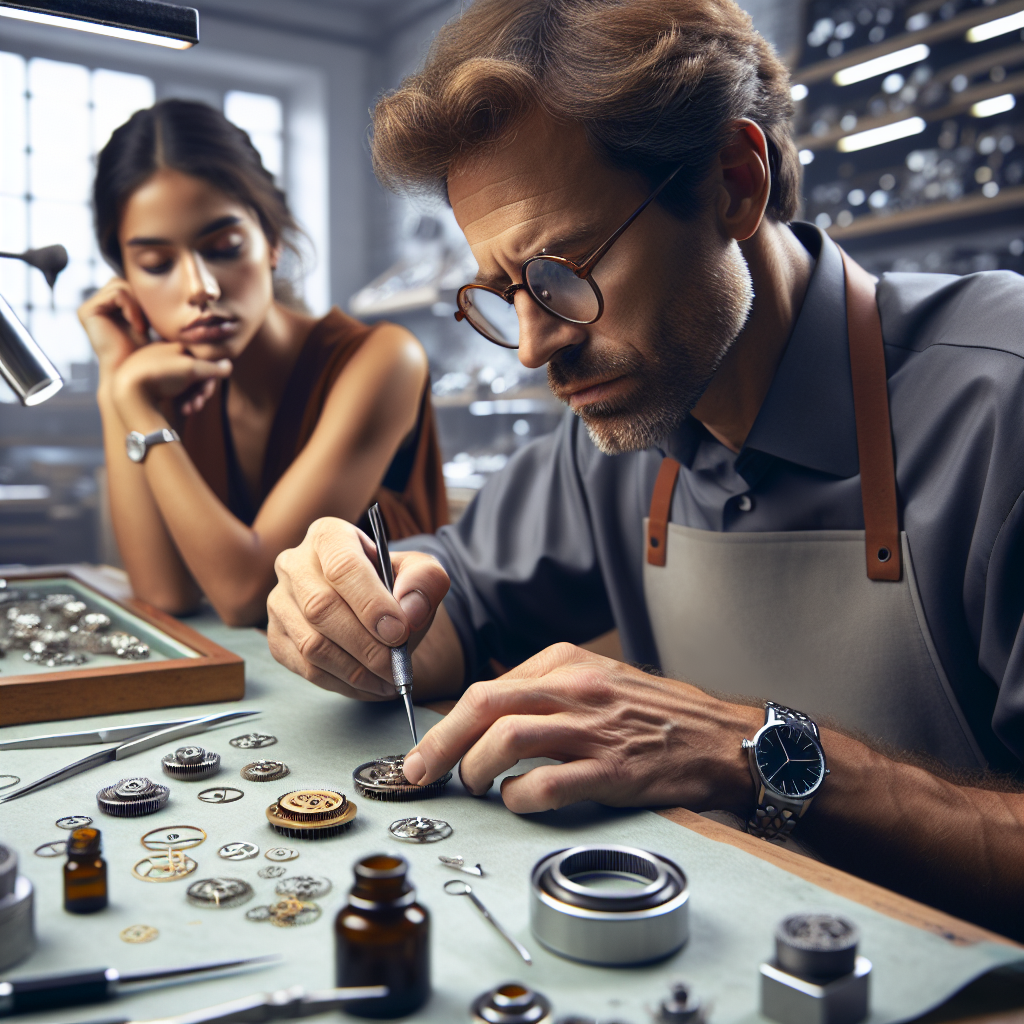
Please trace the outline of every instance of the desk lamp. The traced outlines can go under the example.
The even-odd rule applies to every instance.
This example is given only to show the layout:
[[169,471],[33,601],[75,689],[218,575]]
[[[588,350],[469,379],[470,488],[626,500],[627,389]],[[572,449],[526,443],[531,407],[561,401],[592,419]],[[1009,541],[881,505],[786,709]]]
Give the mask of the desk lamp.
[[[44,402],[62,388],[63,382],[56,369],[28,332],[4,298],[0,294],[0,372],[24,406],[33,406]],[[31,249],[21,254],[0,252],[0,258],[16,258],[40,270],[52,289],[58,274],[66,267],[68,260],[67,250],[61,245],[53,245],[37,249]]]

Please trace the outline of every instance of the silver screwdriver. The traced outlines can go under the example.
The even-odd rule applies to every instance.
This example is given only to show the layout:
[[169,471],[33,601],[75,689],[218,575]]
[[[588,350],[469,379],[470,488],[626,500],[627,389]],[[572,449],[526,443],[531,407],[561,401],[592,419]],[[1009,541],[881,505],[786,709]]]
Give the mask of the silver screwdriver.
[[[418,742],[412,700],[413,673],[410,653],[407,642],[399,646],[391,648],[391,661],[394,684],[403,700],[412,736],[414,747]],[[394,572],[387,543],[383,520],[377,502],[368,509],[368,515],[375,539],[381,576],[386,587],[393,593],[394,589]]]

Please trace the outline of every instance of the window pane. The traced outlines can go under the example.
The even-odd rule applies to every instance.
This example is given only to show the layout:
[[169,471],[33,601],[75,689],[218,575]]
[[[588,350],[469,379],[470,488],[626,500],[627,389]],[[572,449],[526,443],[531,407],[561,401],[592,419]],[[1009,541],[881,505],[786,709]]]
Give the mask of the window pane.
[[92,75],[93,127],[93,151],[97,153],[105,146],[113,131],[125,122],[135,111],[151,107],[156,99],[152,80],[144,76],[122,73],[98,68]]
[[[25,202],[18,198],[0,196],[0,251],[21,252],[27,248]],[[27,272],[30,268],[20,261],[8,259],[0,259],[0,293],[15,310],[19,317],[24,319],[27,296]]]
[[0,194],[23,196],[26,190],[26,151],[25,61],[20,55],[0,52]]
[[83,66],[35,58],[29,62],[29,143],[31,147],[29,166],[29,191],[36,198],[88,201],[91,181],[89,114],[89,73]]
[[264,167],[277,178],[281,176],[283,162],[282,128],[283,122],[283,111],[281,102],[277,97],[238,91],[231,91],[225,94],[224,107],[225,116],[233,123],[247,132],[254,146],[260,154]]
[[29,328],[34,338],[65,379],[70,378],[70,363],[75,362],[86,362],[92,359],[92,351],[87,337],[74,312],[68,311],[58,311],[54,313],[48,307],[34,310],[31,324]]

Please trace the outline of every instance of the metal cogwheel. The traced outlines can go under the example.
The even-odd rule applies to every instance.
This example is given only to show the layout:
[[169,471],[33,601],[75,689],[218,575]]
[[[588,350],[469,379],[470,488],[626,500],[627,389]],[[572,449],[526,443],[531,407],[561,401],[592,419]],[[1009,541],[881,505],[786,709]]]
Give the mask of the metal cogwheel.
[[257,922],[268,921],[278,927],[295,927],[315,922],[321,915],[321,908],[314,902],[300,900],[292,895],[272,905],[255,907],[246,912],[246,919]]
[[452,827],[445,821],[419,816],[397,820],[389,826],[389,831],[393,837],[400,841],[420,844],[440,841],[452,835],[453,831]]
[[275,892],[282,896],[293,896],[302,901],[319,899],[329,894],[332,888],[332,882],[325,877],[318,877],[306,875],[300,875],[281,879],[275,886]]
[[161,763],[163,772],[168,776],[184,781],[192,781],[207,778],[220,770],[221,759],[220,755],[198,746],[191,745],[181,747],[163,757]]
[[259,854],[260,850],[259,846],[250,842],[240,841],[242,842],[232,842],[224,845],[217,851],[219,856],[223,859],[235,861],[247,860],[254,858]]
[[279,878],[286,874],[287,869],[282,864],[272,864],[262,868],[257,871],[258,876],[265,879],[270,879]]
[[147,943],[156,939],[159,935],[159,931],[154,927],[146,925],[139,924],[126,927],[119,934],[119,938],[126,943],[135,944],[140,944]]
[[290,769],[282,762],[271,760],[259,760],[246,765],[241,771],[241,777],[247,781],[258,782],[276,781],[290,774]]
[[112,816],[123,817],[143,816],[162,809],[168,803],[170,792],[167,787],[157,784],[144,777],[134,777],[121,780],[116,784],[101,789],[97,794],[97,800],[100,810]]
[[245,880],[223,877],[216,877],[197,881],[191,884],[185,894],[189,903],[196,906],[225,909],[241,905],[251,899],[254,894],[252,887]]
[[93,819],[85,815],[70,815],[59,818],[55,823],[56,827],[70,831],[89,826],[93,823]]
[[333,791],[321,790],[304,790],[287,793],[278,799],[278,813],[284,817],[292,817],[298,820],[308,821],[323,820],[336,817],[344,812],[347,802],[345,795]]
[[292,848],[278,847],[274,847],[265,851],[265,858],[275,863],[288,862],[298,858],[300,853]]
[[46,858],[53,858],[65,855],[67,846],[66,840],[57,840],[42,844],[34,850],[34,855]]
[[148,850],[162,852],[171,849],[180,851],[193,848],[203,843],[207,837],[207,832],[198,826],[184,825],[175,825],[168,827],[162,827],[151,830],[142,836],[141,845]]
[[277,742],[277,737],[267,734],[262,734],[253,732],[233,738],[229,742],[231,746],[242,749],[256,749],[276,744]]
[[402,801],[427,798],[440,795],[452,777],[451,771],[429,784],[424,786],[412,785],[404,776],[404,755],[388,755],[359,765],[353,772],[353,780],[358,793],[371,799],[387,801]]
[[150,882],[167,882],[186,877],[197,870],[197,862],[178,849],[169,848],[165,851],[151,854],[137,862],[132,869],[132,876],[140,880]]
[[234,787],[212,787],[199,792],[198,799],[203,802],[217,804],[236,802],[244,797],[244,792]]

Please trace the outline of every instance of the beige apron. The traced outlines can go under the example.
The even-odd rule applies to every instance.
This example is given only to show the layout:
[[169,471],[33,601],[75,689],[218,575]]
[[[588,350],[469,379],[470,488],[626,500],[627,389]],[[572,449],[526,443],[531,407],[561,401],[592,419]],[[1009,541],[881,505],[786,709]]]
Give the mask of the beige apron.
[[854,399],[865,530],[719,533],[668,523],[680,463],[665,458],[654,490],[649,518],[644,521],[646,557],[643,572],[645,598],[662,669],[665,675],[722,693],[767,698],[863,735],[870,743],[929,754],[950,765],[971,768],[987,766],[955,698],[933,644],[917,588],[907,536],[899,531],[883,343],[872,278],[843,252]]

